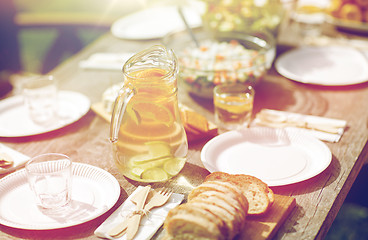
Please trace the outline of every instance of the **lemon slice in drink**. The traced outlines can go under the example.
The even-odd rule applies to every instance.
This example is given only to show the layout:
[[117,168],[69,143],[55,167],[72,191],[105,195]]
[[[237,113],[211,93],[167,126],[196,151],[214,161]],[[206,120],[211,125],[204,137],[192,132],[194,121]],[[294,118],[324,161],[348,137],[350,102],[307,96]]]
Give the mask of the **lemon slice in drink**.
[[173,117],[172,113],[169,109],[164,106],[155,103],[143,101],[137,101],[133,103],[131,113],[132,115],[136,115],[138,120],[149,122],[160,123],[166,124],[164,125],[169,126],[173,123]]
[[136,78],[161,78],[167,74],[167,70],[162,69],[158,68],[153,68],[151,69],[147,69],[135,72],[135,74],[134,74]]
[[229,96],[229,97],[218,100],[217,99],[215,105],[220,108],[225,110],[228,112],[236,114],[244,113],[244,112],[252,110],[253,105],[253,101],[251,98],[244,101],[245,100],[238,97],[233,96]]
[[164,181],[170,178],[169,177],[169,176],[163,169],[159,168],[152,168],[145,170],[141,175],[141,179],[145,180],[154,181]]
[[141,118],[138,112],[131,107],[133,106],[129,104],[127,107],[126,111],[127,113],[136,125],[139,125],[141,122]]
[[185,159],[183,158],[172,158],[164,163],[164,171],[173,176],[179,173],[184,166],[185,162]]

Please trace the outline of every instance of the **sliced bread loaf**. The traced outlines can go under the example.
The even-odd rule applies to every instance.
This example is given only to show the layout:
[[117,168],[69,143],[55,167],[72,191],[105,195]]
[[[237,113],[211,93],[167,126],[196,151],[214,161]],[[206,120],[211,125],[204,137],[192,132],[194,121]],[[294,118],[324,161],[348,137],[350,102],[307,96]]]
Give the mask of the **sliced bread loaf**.
[[249,208],[248,213],[250,215],[260,215],[266,213],[271,206],[274,200],[274,195],[272,190],[263,182],[259,179],[255,177],[248,175],[238,174],[234,175],[221,172],[214,172],[205,177],[205,182],[210,181],[210,182],[217,181],[229,183],[241,190],[241,191],[247,199],[249,204]]

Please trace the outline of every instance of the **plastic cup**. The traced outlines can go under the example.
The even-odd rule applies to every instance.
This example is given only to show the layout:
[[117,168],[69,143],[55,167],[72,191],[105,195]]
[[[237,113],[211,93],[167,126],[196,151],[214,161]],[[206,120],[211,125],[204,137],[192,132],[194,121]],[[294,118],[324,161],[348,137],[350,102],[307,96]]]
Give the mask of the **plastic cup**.
[[32,78],[26,81],[23,85],[23,95],[25,104],[30,117],[34,123],[41,125],[48,125],[53,123],[57,115],[57,89],[56,82],[53,76],[49,75],[45,76],[40,76]]
[[34,194],[37,205],[41,208],[47,210],[56,210],[66,205],[70,202],[71,198],[72,172],[72,160],[66,155],[55,153],[47,153],[34,157],[27,162],[25,167],[26,169],[29,185]]

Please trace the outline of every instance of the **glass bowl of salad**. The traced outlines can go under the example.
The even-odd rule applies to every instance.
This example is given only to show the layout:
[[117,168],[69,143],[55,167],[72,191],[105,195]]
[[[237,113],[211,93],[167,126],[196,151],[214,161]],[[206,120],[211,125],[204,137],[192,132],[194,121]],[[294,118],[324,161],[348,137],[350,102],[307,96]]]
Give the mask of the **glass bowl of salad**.
[[272,34],[264,31],[242,32],[209,32],[201,28],[192,29],[192,31],[198,41],[199,46],[197,46],[187,31],[174,32],[167,35],[163,38],[163,44],[167,47],[173,49],[178,59],[180,83],[191,93],[197,96],[210,99],[213,95],[213,87],[220,84],[238,82],[254,86],[261,80],[272,64],[276,54],[275,45],[275,40]]
[[203,25],[212,31],[216,31],[227,32],[232,31],[265,30],[271,33],[276,37],[278,34],[279,27],[285,15],[285,5],[293,1],[291,0],[201,0],[205,6],[205,10],[202,16]]

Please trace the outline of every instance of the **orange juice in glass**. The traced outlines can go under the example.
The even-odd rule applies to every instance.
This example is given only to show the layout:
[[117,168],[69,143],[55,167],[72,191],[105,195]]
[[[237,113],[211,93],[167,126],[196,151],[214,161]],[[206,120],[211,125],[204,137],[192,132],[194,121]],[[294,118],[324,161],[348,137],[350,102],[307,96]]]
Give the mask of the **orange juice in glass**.
[[214,88],[213,97],[214,104],[215,110],[215,118],[216,122],[219,127],[219,131],[222,132],[229,130],[237,130],[246,127],[250,124],[253,108],[254,94],[254,90],[252,86],[238,83],[239,84],[229,84],[219,85]]
[[177,94],[177,79],[178,67],[174,53],[159,44],[137,54],[127,61],[123,68],[124,78],[124,84],[116,100],[112,116],[111,127],[111,140],[113,148],[114,160],[120,172],[130,179],[142,182],[158,182],[167,180],[179,173],[184,166],[188,149],[188,144],[184,128],[181,122]]

